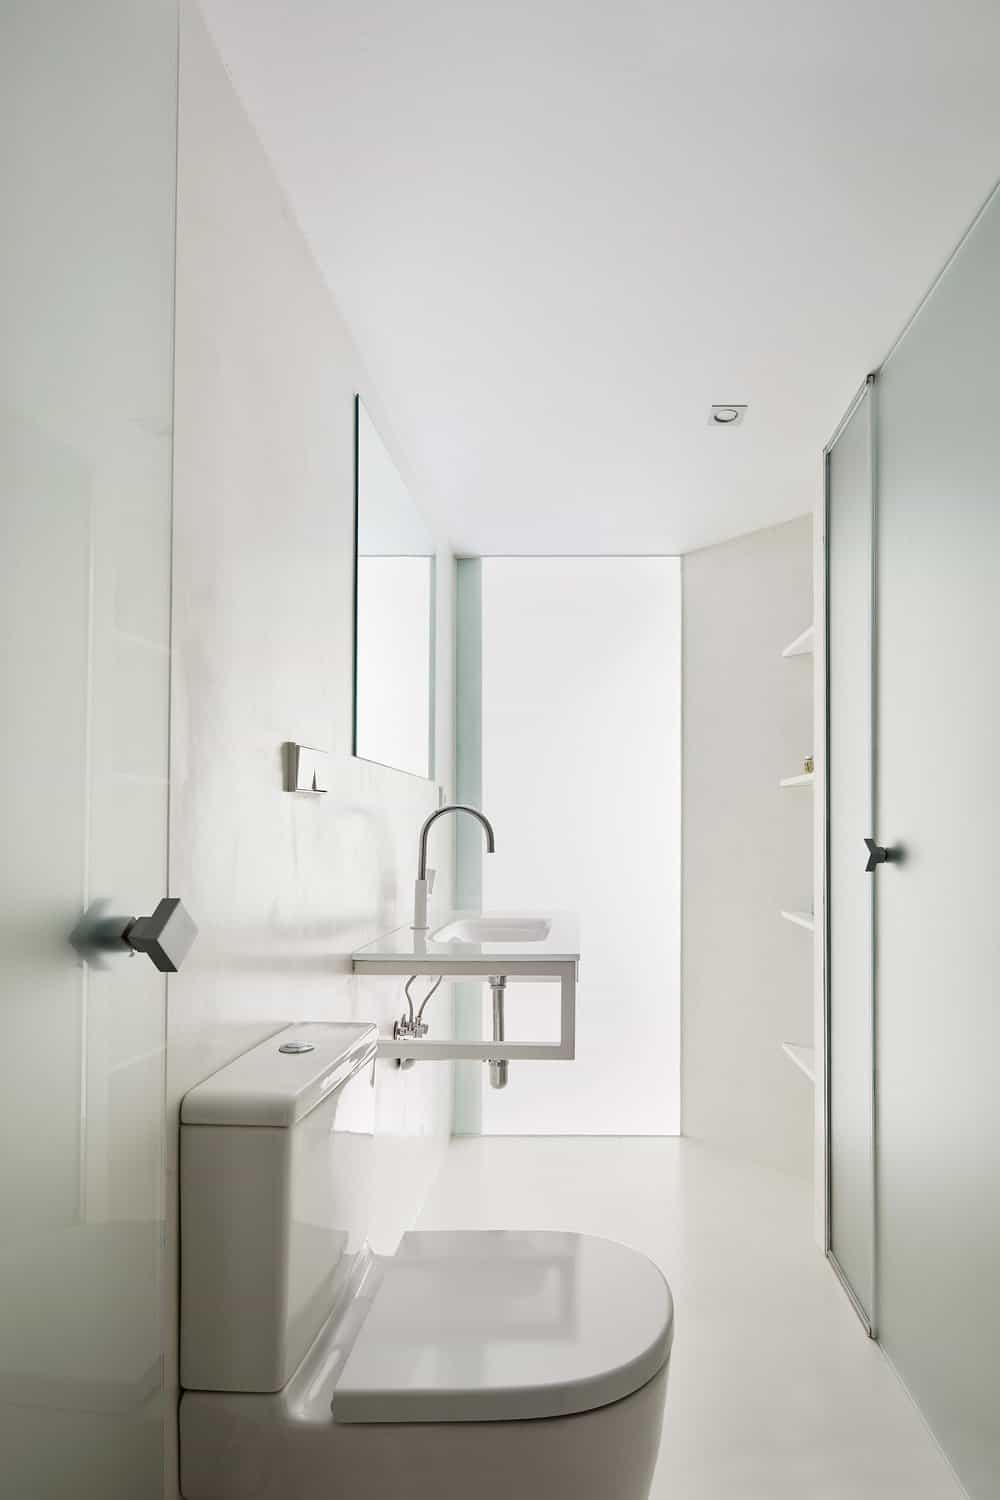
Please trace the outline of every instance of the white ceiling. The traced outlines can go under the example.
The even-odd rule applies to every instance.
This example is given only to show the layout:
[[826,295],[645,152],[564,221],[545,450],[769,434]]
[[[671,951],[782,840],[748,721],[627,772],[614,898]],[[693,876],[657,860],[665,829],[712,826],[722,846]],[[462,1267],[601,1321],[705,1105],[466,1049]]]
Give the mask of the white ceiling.
[[[362,352],[431,518],[459,552],[679,552],[799,514],[812,507],[820,476],[820,450],[865,372],[878,363],[1000,173],[1000,4],[991,0],[516,0],[204,0],[210,27]],[[749,402],[746,424],[732,432],[708,427],[711,402]]]

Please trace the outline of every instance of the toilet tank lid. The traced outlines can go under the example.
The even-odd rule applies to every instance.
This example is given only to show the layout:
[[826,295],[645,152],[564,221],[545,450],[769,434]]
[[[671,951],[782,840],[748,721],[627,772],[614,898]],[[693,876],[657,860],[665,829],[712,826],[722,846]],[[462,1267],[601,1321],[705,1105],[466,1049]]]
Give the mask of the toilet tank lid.
[[375,1058],[377,1051],[377,1028],[371,1023],[302,1023],[286,1028],[246,1052],[189,1091],[181,1104],[182,1125],[218,1125],[291,1127]]

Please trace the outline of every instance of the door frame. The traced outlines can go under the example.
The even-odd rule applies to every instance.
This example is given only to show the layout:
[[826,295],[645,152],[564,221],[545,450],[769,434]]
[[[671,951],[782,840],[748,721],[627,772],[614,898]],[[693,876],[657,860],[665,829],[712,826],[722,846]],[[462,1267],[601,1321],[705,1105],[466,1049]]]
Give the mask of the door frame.
[[864,1308],[837,1256],[833,1244],[833,1147],[831,1125],[831,1019],[830,827],[831,823],[830,774],[830,578],[831,452],[865,401],[869,400],[869,464],[871,541],[869,565],[869,802],[872,823],[871,836],[877,839],[878,819],[877,792],[878,736],[877,705],[878,675],[878,622],[877,579],[878,556],[878,369],[866,375],[823,450],[822,546],[823,625],[822,658],[823,765],[822,854],[819,862],[822,888],[822,940],[821,961],[823,1060],[816,1079],[822,1090],[823,1172],[823,1250],[869,1338],[878,1338],[878,1208],[877,1185],[878,1145],[877,879],[872,875],[869,894],[869,1001],[871,1147],[870,1177],[872,1229],[871,1244],[871,1309]]

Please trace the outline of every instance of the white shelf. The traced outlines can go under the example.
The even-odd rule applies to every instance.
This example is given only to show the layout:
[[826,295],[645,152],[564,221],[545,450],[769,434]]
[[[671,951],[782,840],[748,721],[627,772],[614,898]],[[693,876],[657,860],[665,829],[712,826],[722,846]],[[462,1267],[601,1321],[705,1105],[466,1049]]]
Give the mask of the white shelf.
[[788,1043],[781,1043],[782,1050],[794,1064],[811,1082],[815,1083],[815,1051],[813,1047],[804,1046]]
[[782,657],[787,658],[804,655],[812,655],[814,650],[815,630],[814,624],[810,626],[798,636],[787,646],[782,650]]
[[810,786],[814,783],[815,776],[815,772],[810,772],[782,778],[779,784],[783,788],[803,786]]
[[782,918],[813,933],[815,926],[813,912],[789,910],[781,910],[780,914]]

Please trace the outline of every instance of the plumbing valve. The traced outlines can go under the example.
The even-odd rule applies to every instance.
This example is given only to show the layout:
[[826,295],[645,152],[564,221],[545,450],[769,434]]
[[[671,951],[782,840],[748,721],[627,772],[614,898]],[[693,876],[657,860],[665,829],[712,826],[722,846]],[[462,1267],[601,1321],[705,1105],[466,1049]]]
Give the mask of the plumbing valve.
[[393,1040],[397,1041],[413,1039],[420,1039],[427,1035],[429,1028],[428,1024],[418,1019],[411,1020],[405,1013],[400,1019],[394,1023],[393,1032]]

